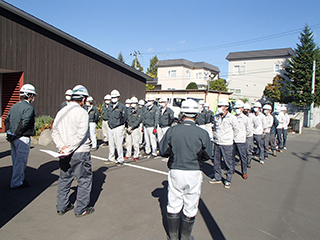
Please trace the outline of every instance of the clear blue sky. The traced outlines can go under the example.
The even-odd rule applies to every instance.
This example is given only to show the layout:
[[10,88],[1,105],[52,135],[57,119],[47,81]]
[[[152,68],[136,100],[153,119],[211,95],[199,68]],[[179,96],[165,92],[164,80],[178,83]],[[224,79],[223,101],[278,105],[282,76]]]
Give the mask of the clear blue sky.
[[[253,0],[193,0],[111,0],[57,0],[53,1],[37,0],[6,0],[11,4],[44,21],[116,58],[121,50],[123,54],[127,64],[131,65],[133,58],[130,54],[135,50],[141,52],[139,59],[145,71],[149,65],[150,58],[157,54],[159,60],[183,58],[195,62],[203,61],[218,66],[221,71],[220,75],[223,79],[228,77],[228,61],[225,59],[229,52],[259,50],[290,47],[295,48],[301,30],[307,22],[315,34],[315,40],[319,45],[320,31],[320,1],[312,0],[296,1],[267,0],[263,1]],[[311,26],[319,24],[313,28]]]

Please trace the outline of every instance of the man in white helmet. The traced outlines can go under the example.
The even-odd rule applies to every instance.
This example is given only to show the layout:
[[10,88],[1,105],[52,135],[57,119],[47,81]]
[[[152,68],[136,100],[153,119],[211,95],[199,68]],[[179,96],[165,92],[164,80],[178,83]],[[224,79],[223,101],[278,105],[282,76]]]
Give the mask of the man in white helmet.
[[52,138],[59,152],[66,156],[60,157],[59,161],[60,167],[60,172],[57,196],[57,215],[63,215],[74,207],[69,198],[69,194],[71,185],[74,179],[77,179],[78,186],[76,199],[77,205],[74,210],[75,216],[80,217],[85,216],[94,212],[94,208],[88,206],[90,202],[90,195],[92,184],[92,164],[90,152],[89,115],[83,107],[89,94],[87,89],[83,85],[78,85],[73,88],[73,90],[71,102],[65,107],[58,112],[55,118],[52,129]]
[[208,116],[208,121],[206,125],[207,130],[211,140],[213,143],[213,133],[212,128],[214,120],[214,114],[212,110],[210,110],[210,106],[208,102],[204,103],[204,108],[207,112]]
[[234,169],[233,148],[234,136],[236,136],[238,131],[237,120],[235,116],[231,114],[228,110],[229,104],[227,99],[220,99],[218,102],[218,108],[214,123],[215,134],[214,137],[214,177],[208,183],[214,184],[222,182],[222,174],[221,170],[222,160],[223,157],[227,170],[227,178],[224,183],[225,188],[231,188],[231,182]]
[[264,157],[266,161],[268,158],[270,145],[269,147],[270,138],[270,135],[271,129],[274,123],[274,118],[271,114],[272,109],[271,105],[267,104],[266,103],[263,107],[263,111],[265,115],[265,124],[264,131],[265,129],[264,142]]
[[93,103],[94,99],[90,96],[89,96],[86,101],[86,103],[84,107],[87,112],[88,112],[89,116],[89,128],[91,143],[92,143],[91,150],[93,151],[97,150],[97,146],[96,127],[99,120],[100,115],[98,110],[96,106],[93,105]]
[[144,136],[146,144],[145,145],[145,152],[148,156],[151,153],[152,156],[155,157],[157,156],[157,142],[156,140],[157,128],[159,121],[160,110],[159,109],[154,103],[155,99],[153,95],[148,95],[147,98],[147,102],[146,107],[143,114],[143,118]]
[[102,109],[102,124],[103,142],[102,147],[106,147],[108,144],[109,136],[108,138],[108,133],[109,125],[108,127],[109,113],[110,115],[109,109],[108,107],[111,101],[111,96],[110,94],[106,94],[104,98],[104,103]]
[[247,150],[246,137],[248,133],[249,131],[250,133],[250,121],[247,116],[246,117],[243,113],[244,108],[244,104],[242,100],[237,100],[234,107],[235,108],[236,116],[238,123],[238,130],[234,137],[234,144],[235,152],[239,152],[239,157],[241,161],[241,170],[243,179],[247,179],[248,178],[247,169]]
[[7,135],[7,139],[11,144],[11,155],[13,167],[11,168],[13,169],[10,187],[14,189],[17,188],[22,188],[29,187],[29,184],[26,180],[25,173],[24,173],[28,160],[29,153],[30,149],[30,136],[34,135],[35,113],[34,108],[31,104],[37,94],[34,86],[30,84],[24,84],[20,90],[20,96],[21,100],[17,103],[12,106],[5,120],[5,124]]
[[286,144],[287,144],[288,128],[288,127],[290,123],[290,118],[288,114],[287,115],[287,110],[286,106],[282,106],[281,108],[281,112],[282,111],[284,116],[283,131],[283,149],[286,150],[287,150]]
[[138,161],[139,157],[140,148],[139,147],[140,134],[141,130],[140,129],[140,125],[142,121],[141,111],[138,106],[138,100],[136,97],[132,97],[131,100],[131,110],[128,114],[127,126],[126,147],[126,155],[125,159],[127,159],[131,158],[132,154],[132,145],[134,149],[134,153],[133,157],[135,162]]
[[65,107],[71,100],[72,91],[73,90],[69,89],[65,92],[65,95],[66,101],[65,101],[61,104],[61,108]]
[[[111,91],[111,99],[112,103],[109,105],[109,109],[110,113],[108,122],[109,128],[109,161],[116,162],[116,166],[120,166],[124,164],[123,147],[122,147],[124,136],[125,124],[127,120],[127,113],[125,105],[119,101],[120,99],[120,92],[116,89]],[[118,155],[117,162],[115,159],[115,152],[117,150]]]
[[[183,122],[168,129],[168,130],[160,142],[160,154],[165,157],[169,157],[168,166],[170,169],[168,176],[168,194],[167,215],[169,239],[178,239],[180,229],[181,239],[190,239],[193,226],[198,209],[198,205],[201,191],[201,185],[203,177],[201,169],[203,162],[209,160],[212,155],[212,145],[208,133],[204,130],[198,127],[194,121],[199,111],[198,103],[191,99],[188,99],[182,102],[181,111]],[[182,209],[182,216],[180,222],[180,213]]]
[[158,141],[161,141],[162,138],[166,132],[171,126],[174,121],[174,113],[172,109],[167,106],[168,104],[167,98],[164,97],[159,100],[160,110],[159,122],[158,129]]
[[261,164],[264,164],[264,141],[265,125],[266,125],[265,121],[265,117],[261,111],[262,106],[260,102],[255,102],[253,106],[254,113],[253,116],[253,132],[254,140],[259,150],[259,160]]
[[[138,108],[140,112],[140,116],[141,114],[142,118],[145,110],[145,101],[142,99],[140,99],[138,103]],[[140,125],[139,130],[140,128],[140,134],[139,145],[141,146],[143,142],[143,137],[144,135],[142,130],[143,128],[143,122],[141,122]]]
[[254,146],[253,135],[253,113],[251,113],[251,107],[249,103],[245,103],[244,106],[243,114],[247,116],[249,125],[248,126],[248,131],[246,136],[247,152],[247,167],[250,168],[251,168],[251,163],[253,155]]

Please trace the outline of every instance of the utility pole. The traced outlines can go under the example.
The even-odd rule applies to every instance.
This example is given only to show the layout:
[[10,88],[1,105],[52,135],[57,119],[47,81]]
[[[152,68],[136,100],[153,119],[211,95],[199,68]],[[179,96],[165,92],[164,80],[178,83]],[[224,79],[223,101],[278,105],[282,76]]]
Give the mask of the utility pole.
[[[316,61],[315,59],[313,63],[313,67],[312,84],[312,88],[311,93],[314,98],[315,90],[315,85],[316,69]],[[314,105],[314,99],[310,107],[310,115],[309,126],[310,128],[314,127],[313,125],[313,121]]]
[[134,68],[137,70],[138,70],[137,67],[138,56],[142,55],[140,53],[140,51],[135,51],[134,49],[133,53],[130,54],[130,56],[134,56],[135,58],[135,64]]

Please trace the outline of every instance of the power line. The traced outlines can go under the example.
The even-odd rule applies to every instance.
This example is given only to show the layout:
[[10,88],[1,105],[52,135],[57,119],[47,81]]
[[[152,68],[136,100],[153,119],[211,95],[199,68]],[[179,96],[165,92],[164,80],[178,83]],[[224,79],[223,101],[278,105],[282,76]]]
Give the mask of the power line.
[[[156,52],[152,52],[142,53],[145,55],[152,55],[157,54],[155,55],[168,54],[189,53],[193,52],[208,51],[212,50],[219,49],[236,46],[243,45],[256,42],[269,40],[273,39],[287,36],[295,34],[300,32],[301,28],[297,29],[270,35],[265,36],[246,40],[230,43],[223,44],[205,47],[199,48],[180,50],[172,51]],[[320,28],[320,23],[309,26],[310,28],[315,29]]]

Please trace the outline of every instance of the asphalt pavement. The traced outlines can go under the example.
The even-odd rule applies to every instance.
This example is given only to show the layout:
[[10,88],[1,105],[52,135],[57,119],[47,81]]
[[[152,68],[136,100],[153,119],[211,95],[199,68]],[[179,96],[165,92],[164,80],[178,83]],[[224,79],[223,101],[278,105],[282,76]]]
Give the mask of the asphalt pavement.
[[[78,219],[71,210],[62,216],[56,215],[56,196],[59,173],[58,160],[40,151],[40,149],[55,150],[54,146],[44,146],[32,144],[26,174],[30,187],[23,189],[10,189],[9,185],[12,169],[10,146],[1,134],[0,139],[0,201],[1,205],[0,222],[0,239],[12,239],[49,240],[53,239],[86,240],[114,239],[118,240],[166,239],[166,234],[167,172],[166,159],[160,157],[154,158],[141,158],[139,162],[127,161],[125,165],[119,167],[112,164],[105,164],[103,160],[107,158],[108,148],[100,148],[92,153],[93,167],[93,186],[90,205],[95,207],[95,213]],[[212,163],[208,161],[204,166],[204,179],[198,213],[192,233],[195,239],[235,240],[248,239],[282,239],[286,240],[319,239],[320,233],[320,130],[314,129],[304,129],[303,135],[289,134],[287,150],[275,158],[271,156],[263,165],[253,161],[247,180],[242,179],[238,171],[233,176],[231,188],[226,190],[222,184],[211,185],[207,182],[213,172]],[[71,200],[75,201],[76,181],[74,181],[71,191]]]

